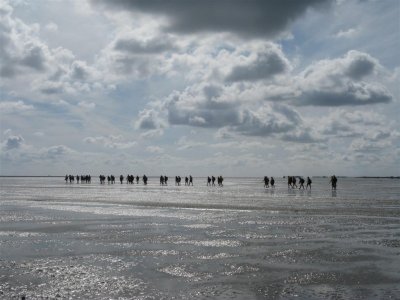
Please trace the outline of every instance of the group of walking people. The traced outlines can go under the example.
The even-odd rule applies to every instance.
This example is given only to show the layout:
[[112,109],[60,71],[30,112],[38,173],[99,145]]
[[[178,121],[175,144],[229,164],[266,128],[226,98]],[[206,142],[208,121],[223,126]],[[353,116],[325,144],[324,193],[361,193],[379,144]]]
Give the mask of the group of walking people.
[[288,188],[292,188],[306,189],[310,188],[311,191],[311,187],[312,181],[310,177],[307,177],[307,181],[306,187],[304,187],[304,184],[306,181],[303,177],[299,177],[299,186],[297,186],[297,181],[296,176],[288,176]]
[[265,188],[269,188],[271,185],[271,188],[274,188],[275,186],[275,180],[272,176],[270,180],[268,176],[264,176],[264,186]]
[[[106,179],[107,179],[108,184],[115,184],[115,177],[114,175],[104,176],[106,175],[101,175],[99,176],[100,184],[104,184]],[[126,177],[126,183],[129,184],[134,184],[135,178],[138,185],[140,179],[139,176],[129,175],[129,173]],[[143,175],[142,179],[144,184],[146,185],[147,183],[147,176],[145,175]],[[120,175],[119,179],[121,184],[123,184],[125,177],[122,175]]]
[[[308,176],[306,180],[302,177],[298,176],[287,176],[288,182],[288,188],[295,189],[293,188],[304,189],[311,189],[312,180]],[[76,175],[78,176],[71,175],[65,175],[65,182],[68,183],[78,182],[85,183],[91,183],[91,175]],[[207,176],[207,186],[216,186],[215,181],[217,181],[218,186],[223,186],[223,180],[224,180],[222,176],[214,177],[216,176]],[[264,188],[275,188],[275,179],[272,177],[264,176]],[[101,184],[105,184],[106,178],[109,185],[115,183],[115,176],[113,175],[103,176],[105,175],[100,175],[99,178]],[[134,184],[136,178],[136,184],[139,184],[140,178],[139,176],[129,175],[129,173],[126,177],[126,181],[127,184]],[[332,190],[336,190],[338,178],[333,174],[330,178],[330,182]],[[168,177],[164,175],[160,175],[160,186],[168,185]],[[190,175],[185,177],[185,186],[193,185],[193,177]],[[180,176],[175,176],[175,185],[180,187],[182,179]],[[143,175],[142,180],[144,185],[147,185],[148,179],[147,175]],[[119,178],[122,185],[124,183],[125,177],[121,174]],[[298,181],[299,185],[296,185]],[[303,185],[306,183],[306,186]]]
[[[193,178],[190,174],[188,178],[186,175],[185,180],[185,186],[189,186],[192,185],[193,187]],[[175,184],[176,186],[180,186],[181,184],[182,178],[179,176],[175,176]],[[160,178],[160,185],[161,183],[161,179],[162,175]]]
[[71,183],[75,181],[75,178],[77,183],[81,182],[82,183],[91,183],[91,176],[89,175],[76,175],[76,177],[73,175],[65,175],[65,180],[66,184],[67,182]]
[[223,180],[224,180],[222,176],[218,176],[217,178],[213,176],[209,177],[208,175],[207,180],[207,186],[215,186],[215,180],[217,179],[218,186],[223,186]]

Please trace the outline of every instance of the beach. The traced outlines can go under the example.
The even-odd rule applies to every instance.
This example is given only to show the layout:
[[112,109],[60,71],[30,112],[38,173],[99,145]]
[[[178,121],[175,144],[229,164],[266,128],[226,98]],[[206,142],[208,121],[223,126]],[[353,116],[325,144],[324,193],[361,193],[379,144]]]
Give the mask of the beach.
[[168,186],[160,186],[158,177],[149,177],[149,184],[100,184],[97,177],[93,177],[91,184],[66,183],[62,177],[13,178],[1,177],[0,184],[0,299],[7,299],[132,299],[400,299],[400,179],[358,178],[339,178],[337,191],[332,191],[327,178],[313,178],[312,191],[287,188],[286,178],[276,178],[275,188],[264,188],[263,178],[225,178],[223,187],[206,187],[206,178],[194,177],[194,186],[175,186],[171,179]]

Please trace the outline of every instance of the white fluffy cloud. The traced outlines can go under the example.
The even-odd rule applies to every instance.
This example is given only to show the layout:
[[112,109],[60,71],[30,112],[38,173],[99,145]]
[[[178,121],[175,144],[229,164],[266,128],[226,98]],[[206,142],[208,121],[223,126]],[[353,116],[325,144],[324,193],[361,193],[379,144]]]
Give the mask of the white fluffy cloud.
[[383,86],[377,83],[361,80],[382,68],[377,60],[367,54],[353,50],[348,52],[344,57],[330,60],[323,60],[316,63],[305,69],[300,75],[295,78],[297,82],[297,90],[293,93],[294,100],[294,104],[299,105],[333,106],[354,105],[363,105],[381,103],[388,103],[392,101],[393,97],[389,91]]
[[[107,84],[104,84],[103,75],[94,66],[89,66],[87,62],[77,59],[72,52],[62,47],[52,48],[47,45],[39,36],[41,29],[38,24],[28,24],[14,16],[13,9],[7,2],[2,1],[2,8],[0,12],[0,77],[11,86],[15,86],[18,94],[22,96],[31,96],[33,90],[44,96],[51,96],[57,94],[69,93],[73,94],[95,90],[101,88],[107,88]],[[54,23],[50,23],[44,29],[53,30],[55,29]]]

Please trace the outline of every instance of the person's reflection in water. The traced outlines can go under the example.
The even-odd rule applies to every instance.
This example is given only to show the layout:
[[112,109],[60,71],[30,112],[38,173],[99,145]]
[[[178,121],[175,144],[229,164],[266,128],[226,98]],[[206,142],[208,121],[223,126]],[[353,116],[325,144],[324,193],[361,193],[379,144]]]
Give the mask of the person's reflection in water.
[[331,192],[332,196],[333,197],[337,197],[337,191],[336,190],[332,190],[332,194]]
[[275,195],[275,189],[270,189],[269,192],[270,190],[270,195],[273,196]]

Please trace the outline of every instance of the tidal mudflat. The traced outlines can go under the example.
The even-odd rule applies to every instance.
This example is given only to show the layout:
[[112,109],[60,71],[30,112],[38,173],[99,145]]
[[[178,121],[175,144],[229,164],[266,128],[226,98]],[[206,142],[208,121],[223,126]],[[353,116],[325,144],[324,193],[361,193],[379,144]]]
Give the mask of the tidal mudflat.
[[400,181],[396,179],[339,178],[337,191],[332,192],[327,178],[313,178],[312,191],[288,189],[285,179],[276,179],[276,189],[265,189],[261,178],[225,178],[224,187],[207,187],[205,178],[194,178],[194,186],[160,186],[157,178],[150,178],[147,186],[132,184],[100,185],[95,177],[91,184],[66,184],[62,178],[4,178],[0,179],[0,299],[15,299],[69,298],[78,299],[385,299],[400,299]]

